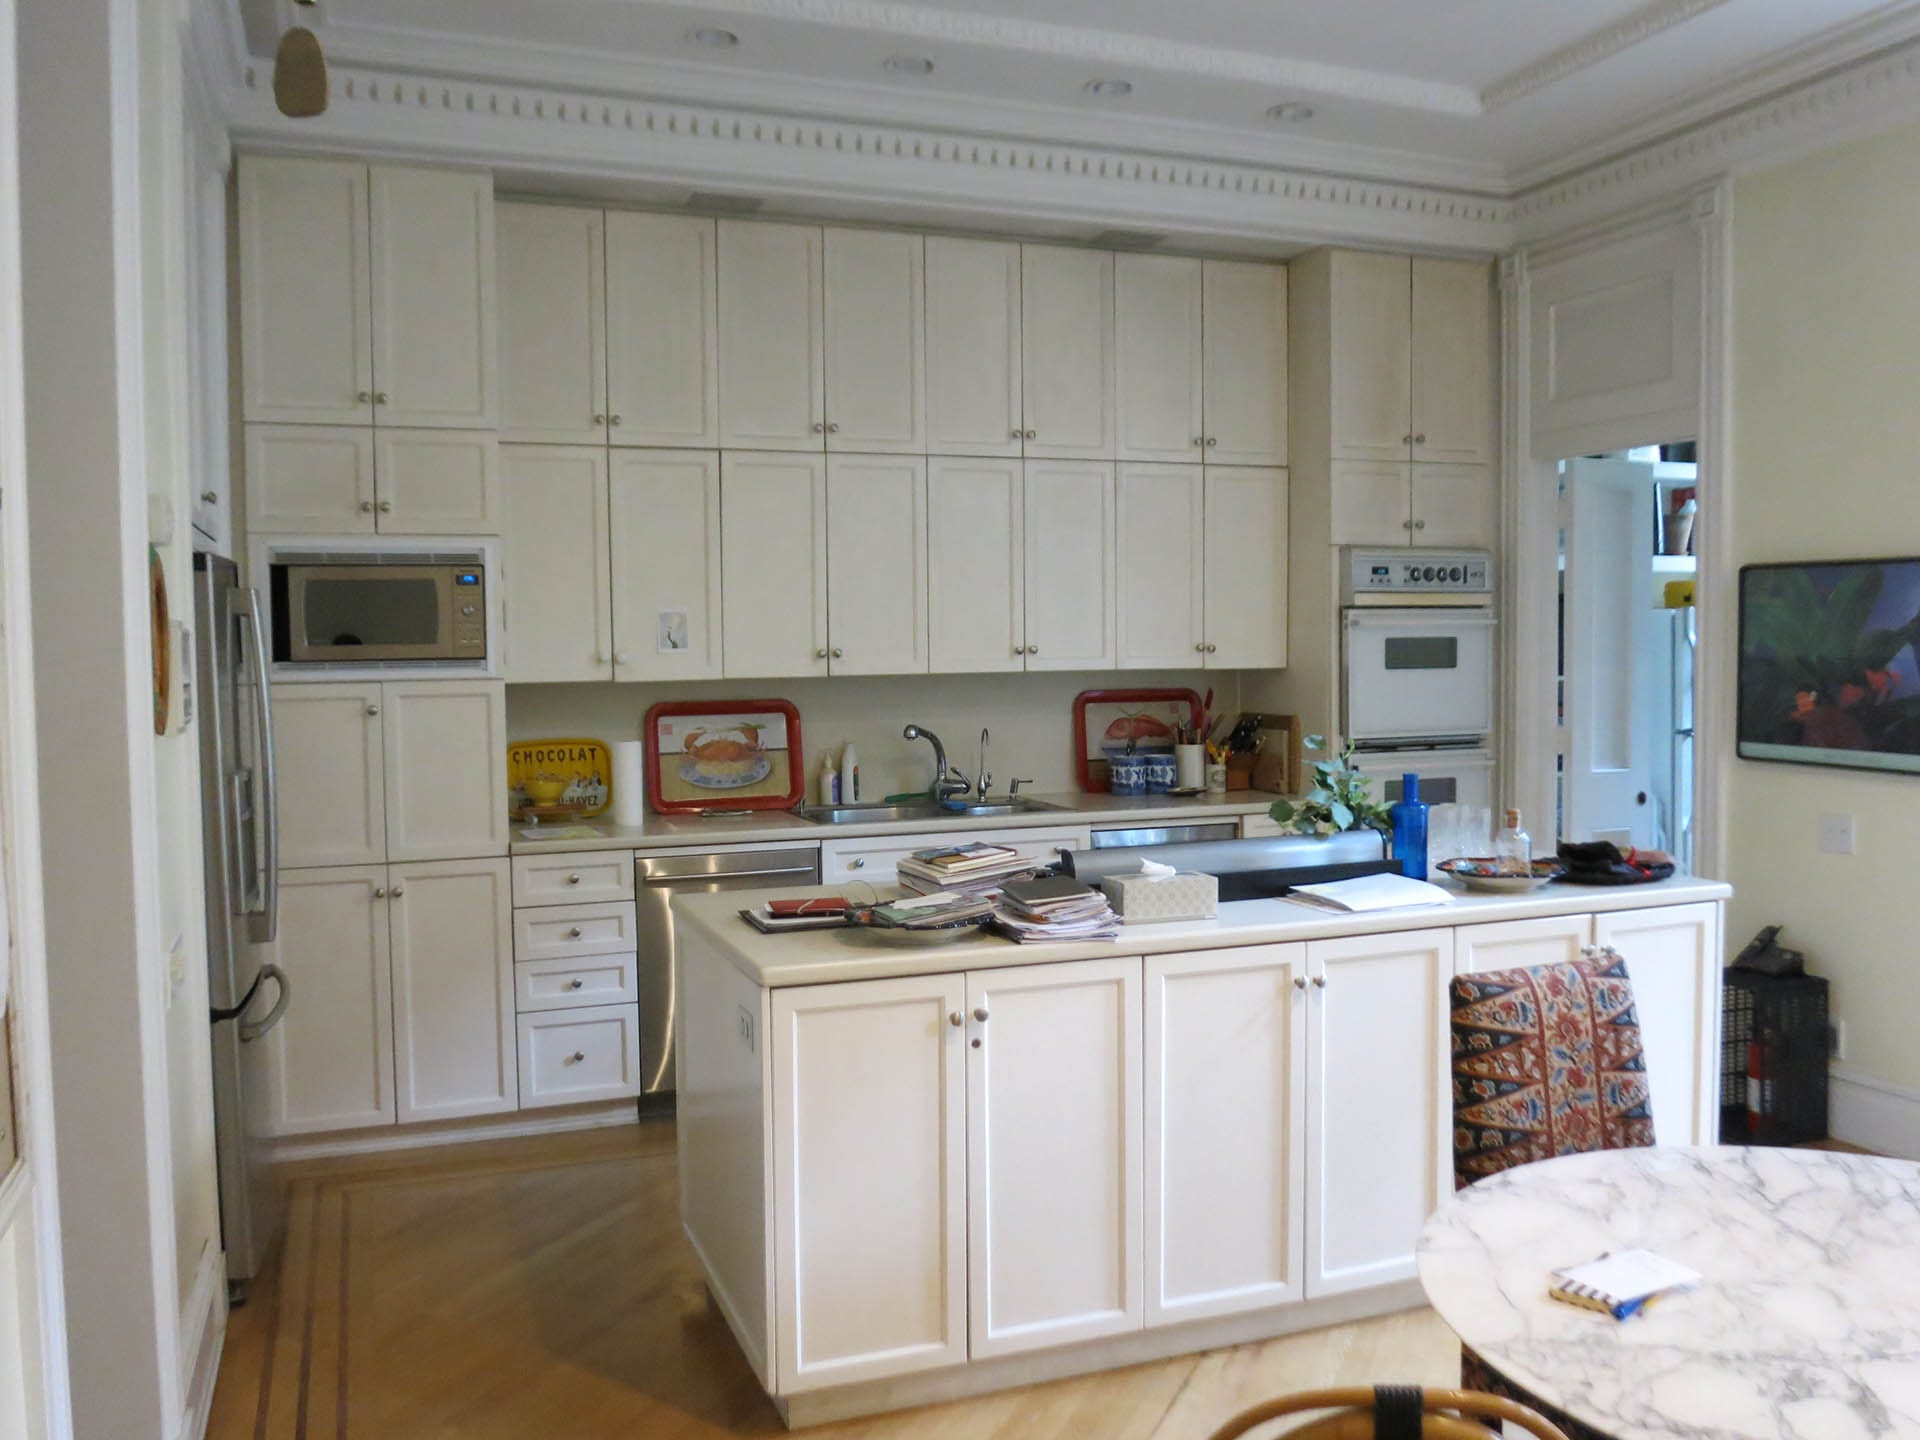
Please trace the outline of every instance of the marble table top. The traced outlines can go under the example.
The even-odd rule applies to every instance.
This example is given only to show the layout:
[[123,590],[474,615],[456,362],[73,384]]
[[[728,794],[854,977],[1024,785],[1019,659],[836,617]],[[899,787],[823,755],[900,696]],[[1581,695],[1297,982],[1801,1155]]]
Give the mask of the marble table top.
[[[1763,1440],[1834,1440],[1920,1436],[1920,1164],[1850,1154],[1766,1148],[1658,1147],[1572,1156],[1504,1171],[1451,1196],[1430,1218],[1419,1243],[1419,1277],[1430,1301],[1465,1344],[1540,1399],[1621,1440],[1716,1437]],[[1548,1272],[1630,1246],[1646,1248],[1702,1272],[1703,1283],[1623,1322],[1548,1298]]]

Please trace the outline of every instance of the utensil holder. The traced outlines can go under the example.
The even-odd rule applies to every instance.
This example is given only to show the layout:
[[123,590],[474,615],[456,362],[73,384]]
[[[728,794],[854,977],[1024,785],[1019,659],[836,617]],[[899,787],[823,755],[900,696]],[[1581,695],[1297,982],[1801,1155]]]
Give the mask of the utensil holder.
[[1175,750],[1177,788],[1185,790],[1200,789],[1205,783],[1206,762],[1204,746],[1196,743],[1176,745]]

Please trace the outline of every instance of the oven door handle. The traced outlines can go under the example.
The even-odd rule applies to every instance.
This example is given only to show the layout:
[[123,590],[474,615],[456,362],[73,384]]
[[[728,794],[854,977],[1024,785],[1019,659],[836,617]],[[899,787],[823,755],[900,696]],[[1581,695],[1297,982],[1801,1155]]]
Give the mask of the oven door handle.
[[1406,612],[1349,610],[1346,619],[1347,630],[1372,629],[1398,629],[1415,628],[1425,630],[1476,628],[1494,628],[1497,624],[1497,618],[1489,613],[1477,613],[1455,610],[1436,609],[1430,611]]

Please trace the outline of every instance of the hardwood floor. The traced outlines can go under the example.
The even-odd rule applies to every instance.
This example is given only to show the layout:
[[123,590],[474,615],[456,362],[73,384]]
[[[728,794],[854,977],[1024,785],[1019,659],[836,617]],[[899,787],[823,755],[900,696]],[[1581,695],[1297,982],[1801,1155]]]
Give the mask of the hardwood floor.
[[[783,1433],[706,1291],[698,1266],[678,1228],[672,1121],[341,1162],[311,1162],[290,1171],[290,1225],[277,1262],[231,1319],[208,1432],[211,1440],[613,1440],[698,1440]],[[1079,1440],[1198,1440],[1234,1411],[1269,1395],[1331,1383],[1455,1383],[1459,1348],[1437,1316],[1427,1310],[812,1430],[822,1440]]]

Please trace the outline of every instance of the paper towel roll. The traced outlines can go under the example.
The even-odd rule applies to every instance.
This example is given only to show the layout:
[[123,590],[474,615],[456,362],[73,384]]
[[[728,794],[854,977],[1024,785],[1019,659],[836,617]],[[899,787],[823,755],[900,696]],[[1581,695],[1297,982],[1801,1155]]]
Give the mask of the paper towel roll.
[[612,817],[616,825],[637,828],[643,824],[645,810],[643,776],[644,743],[639,740],[622,740],[614,743],[612,765]]

